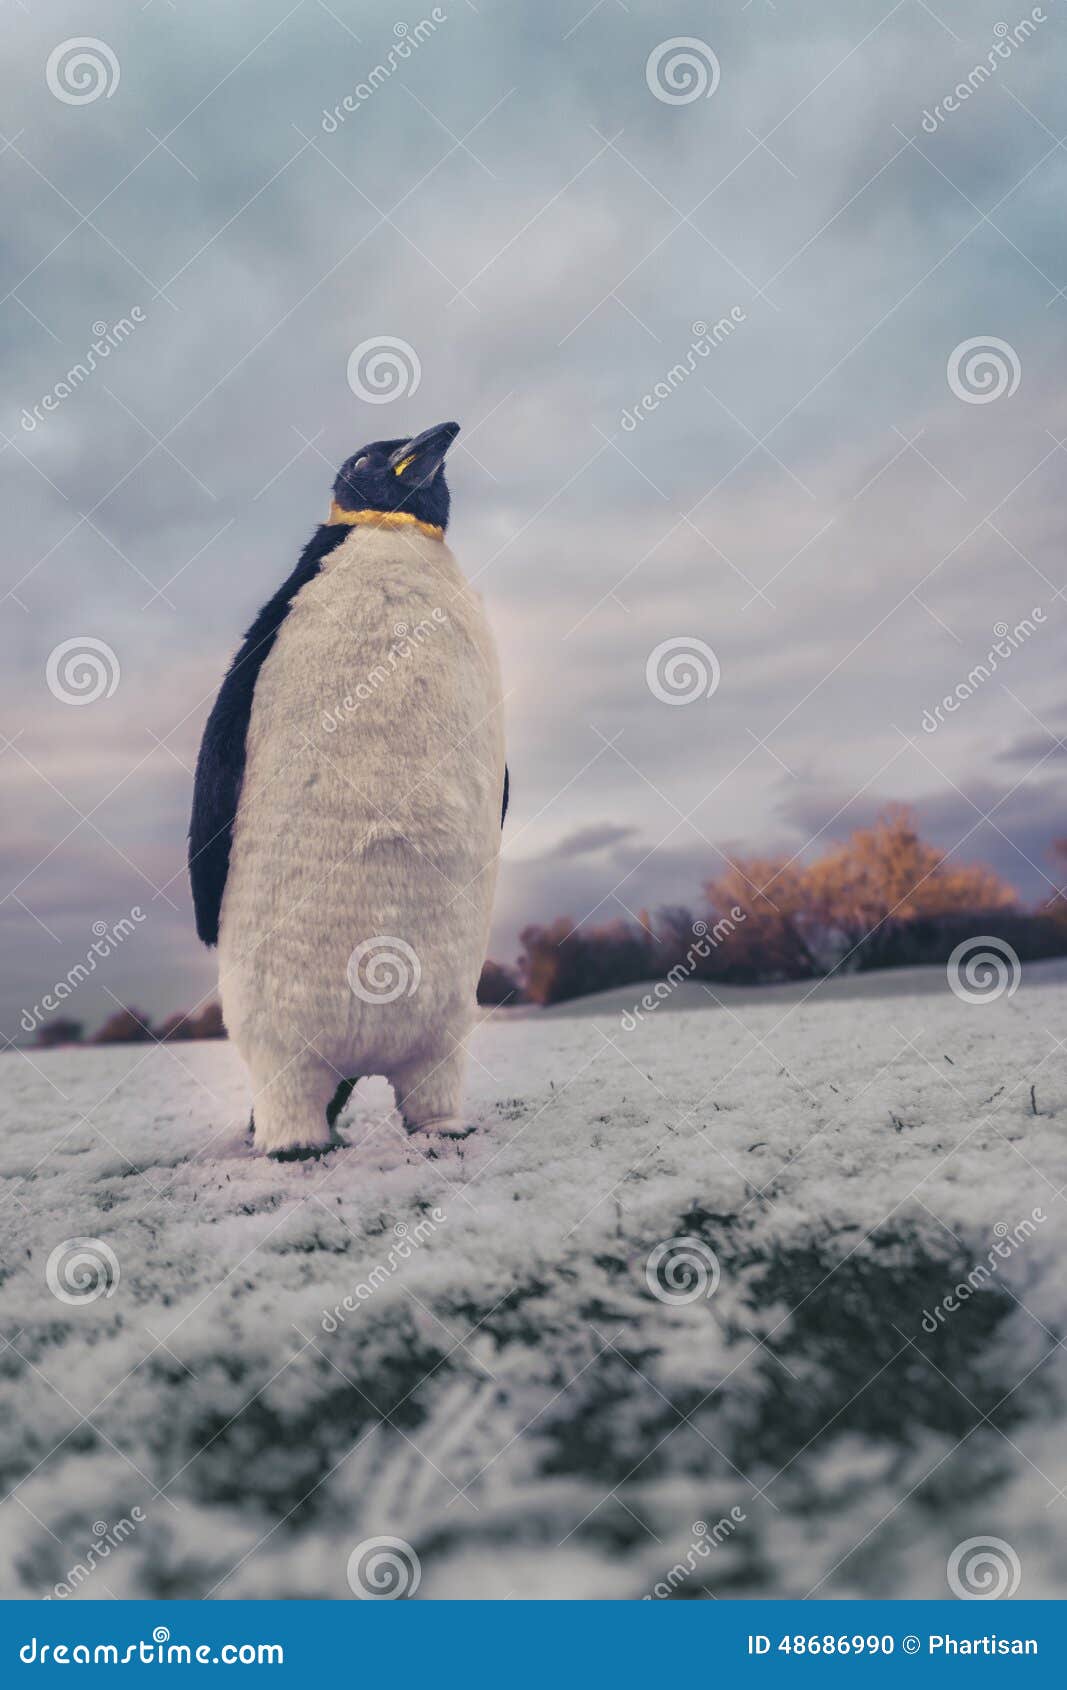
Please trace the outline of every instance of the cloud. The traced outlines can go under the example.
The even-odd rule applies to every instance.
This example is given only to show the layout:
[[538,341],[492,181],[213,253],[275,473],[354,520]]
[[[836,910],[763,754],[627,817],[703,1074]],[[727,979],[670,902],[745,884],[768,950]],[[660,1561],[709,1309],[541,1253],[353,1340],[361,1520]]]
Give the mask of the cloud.
[[[5,591],[0,707],[20,750],[1,759],[19,819],[10,888],[62,937],[59,947],[9,897],[0,914],[15,933],[0,1009],[17,1007],[79,943],[102,903],[127,908],[151,879],[174,899],[142,1001],[162,1014],[211,982],[187,918],[182,864],[192,761],[211,697],[244,628],[290,569],[325,504],[335,467],[363,440],[455,415],[465,424],[453,465],[454,546],[499,631],[513,784],[493,943],[505,953],[523,920],[695,896],[725,848],[802,848],[842,802],[848,815],[902,794],[947,835],[969,823],[965,793],[1004,801],[968,845],[1034,895],[1061,819],[1040,722],[1061,719],[1063,473],[1060,382],[1067,333],[1054,208],[1067,189],[1067,156],[1050,144],[1067,49],[1059,11],[933,136],[920,120],[982,53],[998,16],[963,0],[886,11],[876,0],[832,0],[813,16],[753,5],[700,23],[722,67],[714,97],[672,107],[649,93],[644,63],[666,29],[657,7],[456,8],[404,58],[393,22],[359,8],[261,0],[134,9],[100,0],[91,23],[123,67],[114,97],[72,107],[49,94],[43,68],[56,42],[85,28],[72,7],[9,9],[0,172],[11,209],[3,258]],[[43,683],[48,652],[79,633],[108,641],[123,667],[115,696],[84,710],[57,705]],[[386,407],[357,403],[344,376],[351,348],[380,333],[408,340],[423,369],[419,391]],[[714,698],[672,709],[646,687],[648,652],[678,634],[710,643],[723,669]],[[1012,625],[1038,604],[1048,622],[935,737],[921,737],[922,712],[971,672],[1001,619]],[[959,400],[945,374],[954,347],[984,333],[1010,343],[1022,369],[1017,392],[984,405]],[[139,304],[146,321],[30,433],[19,419],[85,355],[96,323],[113,324]],[[696,322],[713,323],[737,306],[744,320],[628,431],[620,419],[689,356]],[[381,63],[393,68],[334,134],[321,117]],[[1015,792],[988,777],[1009,756]]]
[[[958,862],[985,862],[1020,892],[1026,901],[1042,902],[1065,885],[1067,865],[1052,850],[1053,842],[1067,833],[1064,823],[1064,795],[1060,782],[1046,781],[1013,786],[974,776],[964,789],[900,795],[914,807],[921,834]],[[824,847],[827,842],[843,838],[856,827],[869,826],[885,807],[885,802],[865,794],[854,798],[838,788],[814,787],[784,800],[779,809],[784,821],[800,831],[807,853]]]
[[633,837],[637,830],[633,826],[604,823],[599,825],[594,824],[577,830],[564,838],[552,849],[545,854],[546,860],[574,858],[600,852],[611,846]]
[[1039,729],[1021,735],[1014,739],[996,754],[1001,761],[1022,762],[1031,765],[1040,760],[1061,758],[1067,754],[1067,726],[1057,728]]

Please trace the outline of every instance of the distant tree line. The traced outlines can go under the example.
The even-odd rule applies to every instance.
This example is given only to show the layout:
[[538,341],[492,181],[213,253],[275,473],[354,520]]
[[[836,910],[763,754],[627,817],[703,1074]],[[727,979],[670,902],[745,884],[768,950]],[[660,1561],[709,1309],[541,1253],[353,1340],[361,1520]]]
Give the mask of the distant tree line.
[[[546,925],[528,925],[520,935],[522,950],[515,969],[487,962],[478,991],[484,1005],[526,1002],[546,1005],[642,980],[687,978],[726,984],[759,984],[821,977],[833,972],[945,963],[958,942],[989,932],[1011,945],[1022,961],[1067,953],[1067,896],[1056,892],[1037,910],[1023,910],[1015,891],[988,867],[956,863],[919,837],[913,812],[896,805],[809,863],[783,858],[738,857],[704,886],[704,908],[673,906],[596,926],[577,926],[566,916]],[[1067,839],[1053,846],[1054,856],[1067,865]]]
[[[225,1038],[226,1034],[219,1003],[210,1002],[196,1014],[178,1013],[170,1016],[157,1027],[153,1027],[148,1015],[133,1007],[122,1007],[116,1010],[87,1042],[96,1045],[131,1044]],[[58,1018],[38,1028],[37,1046],[49,1048],[83,1042],[84,1024],[74,1019]]]
[[[957,864],[919,837],[913,812],[896,805],[809,863],[775,857],[737,857],[704,885],[701,909],[669,905],[633,919],[579,927],[568,917],[525,927],[520,934],[521,953],[514,968],[488,959],[479,982],[478,1002],[486,1007],[525,1003],[543,1006],[640,981],[693,979],[726,984],[759,984],[821,977],[833,972],[945,963],[958,942],[989,932],[1012,946],[1022,962],[1067,953],[1067,894],[1055,891],[1037,910],[1024,910],[1010,885],[983,865]],[[136,1007],[119,1008],[88,1042],[103,1045],[226,1037],[220,1007],[214,1001],[196,1013],[172,1015],[157,1028]],[[38,1029],[37,1044],[48,1047],[83,1041],[83,1023],[60,1017]],[[1066,838],[1054,844],[1053,855],[1067,867]]]

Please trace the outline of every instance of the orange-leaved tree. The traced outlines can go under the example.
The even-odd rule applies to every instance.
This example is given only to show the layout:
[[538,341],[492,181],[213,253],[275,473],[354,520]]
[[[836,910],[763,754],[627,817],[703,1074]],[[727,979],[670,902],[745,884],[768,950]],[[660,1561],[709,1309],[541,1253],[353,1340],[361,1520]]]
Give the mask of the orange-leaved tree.
[[1049,854],[1056,865],[1057,881],[1057,888],[1050,893],[1044,905],[1044,912],[1059,926],[1067,925],[1067,838],[1059,838],[1053,841]]
[[831,848],[807,869],[805,878],[811,917],[829,940],[837,943],[852,966],[876,967],[891,959],[903,928],[921,922],[931,924],[955,917],[1017,908],[1017,894],[992,870],[977,864],[958,864],[919,837],[914,814],[907,806],[890,806],[870,827],[857,829],[845,842]]
[[[705,884],[704,891],[710,908],[709,922],[731,918],[736,922],[722,946],[720,978],[742,980],[806,979],[821,970],[812,942],[814,935],[807,870],[796,861],[754,856],[731,859],[726,870]],[[731,914],[740,911],[739,920]]]

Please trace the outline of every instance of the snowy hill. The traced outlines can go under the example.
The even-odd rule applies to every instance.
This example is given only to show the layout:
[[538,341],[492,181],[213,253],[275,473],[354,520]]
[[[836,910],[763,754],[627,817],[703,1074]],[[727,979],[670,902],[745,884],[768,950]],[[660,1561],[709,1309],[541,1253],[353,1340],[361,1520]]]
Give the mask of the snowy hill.
[[244,1071],[226,1043],[7,1054],[2,1069],[0,1316],[0,1595],[349,1597],[348,1558],[366,1540],[386,1535],[410,1545],[422,1567],[418,1596],[946,1595],[946,1558],[965,1538],[996,1536],[1019,1558],[1021,1597],[1061,1595],[1067,1576],[1063,1227],[1067,1156],[1067,967],[1028,966],[1016,995],[980,1005],[957,1000],[937,970],[718,997],[721,1008],[690,984],[627,1032],[620,1019],[643,987],[548,1013],[494,1014],[473,1038],[469,1139],[436,1149],[404,1138],[381,1081],[361,1084],[341,1122],[345,1145],[317,1164],[275,1165],[250,1153]]

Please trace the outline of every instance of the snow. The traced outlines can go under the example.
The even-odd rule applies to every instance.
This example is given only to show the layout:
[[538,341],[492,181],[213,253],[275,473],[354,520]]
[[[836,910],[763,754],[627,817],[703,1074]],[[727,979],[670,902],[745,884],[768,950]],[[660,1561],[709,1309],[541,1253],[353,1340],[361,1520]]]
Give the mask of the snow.
[[[472,1039],[468,1140],[435,1146],[405,1139],[382,1081],[361,1083],[340,1123],[345,1144],[320,1162],[275,1165],[250,1152],[246,1076],[226,1043],[7,1053],[0,1144],[0,1595],[300,1597],[350,1598],[346,1568],[355,1546],[383,1534],[410,1543],[422,1566],[418,1598],[716,1596],[942,1596],[948,1555],[965,1538],[997,1536],[1020,1558],[1020,1597],[1060,1596],[1066,1580],[1062,1221],[1067,1168],[1066,963],[1028,964],[1016,995],[977,1005],[957,999],[939,969],[714,995],[690,981],[628,1032],[622,1020],[643,986],[545,1012],[493,1012]],[[99,1240],[119,1266],[108,1295],[65,1302],[49,1288],[45,1264],[72,1237]],[[718,1267],[716,1288],[681,1304],[659,1300],[645,1277],[650,1252],[682,1235]],[[1004,1239],[979,1290],[953,1312],[930,1313]]]

